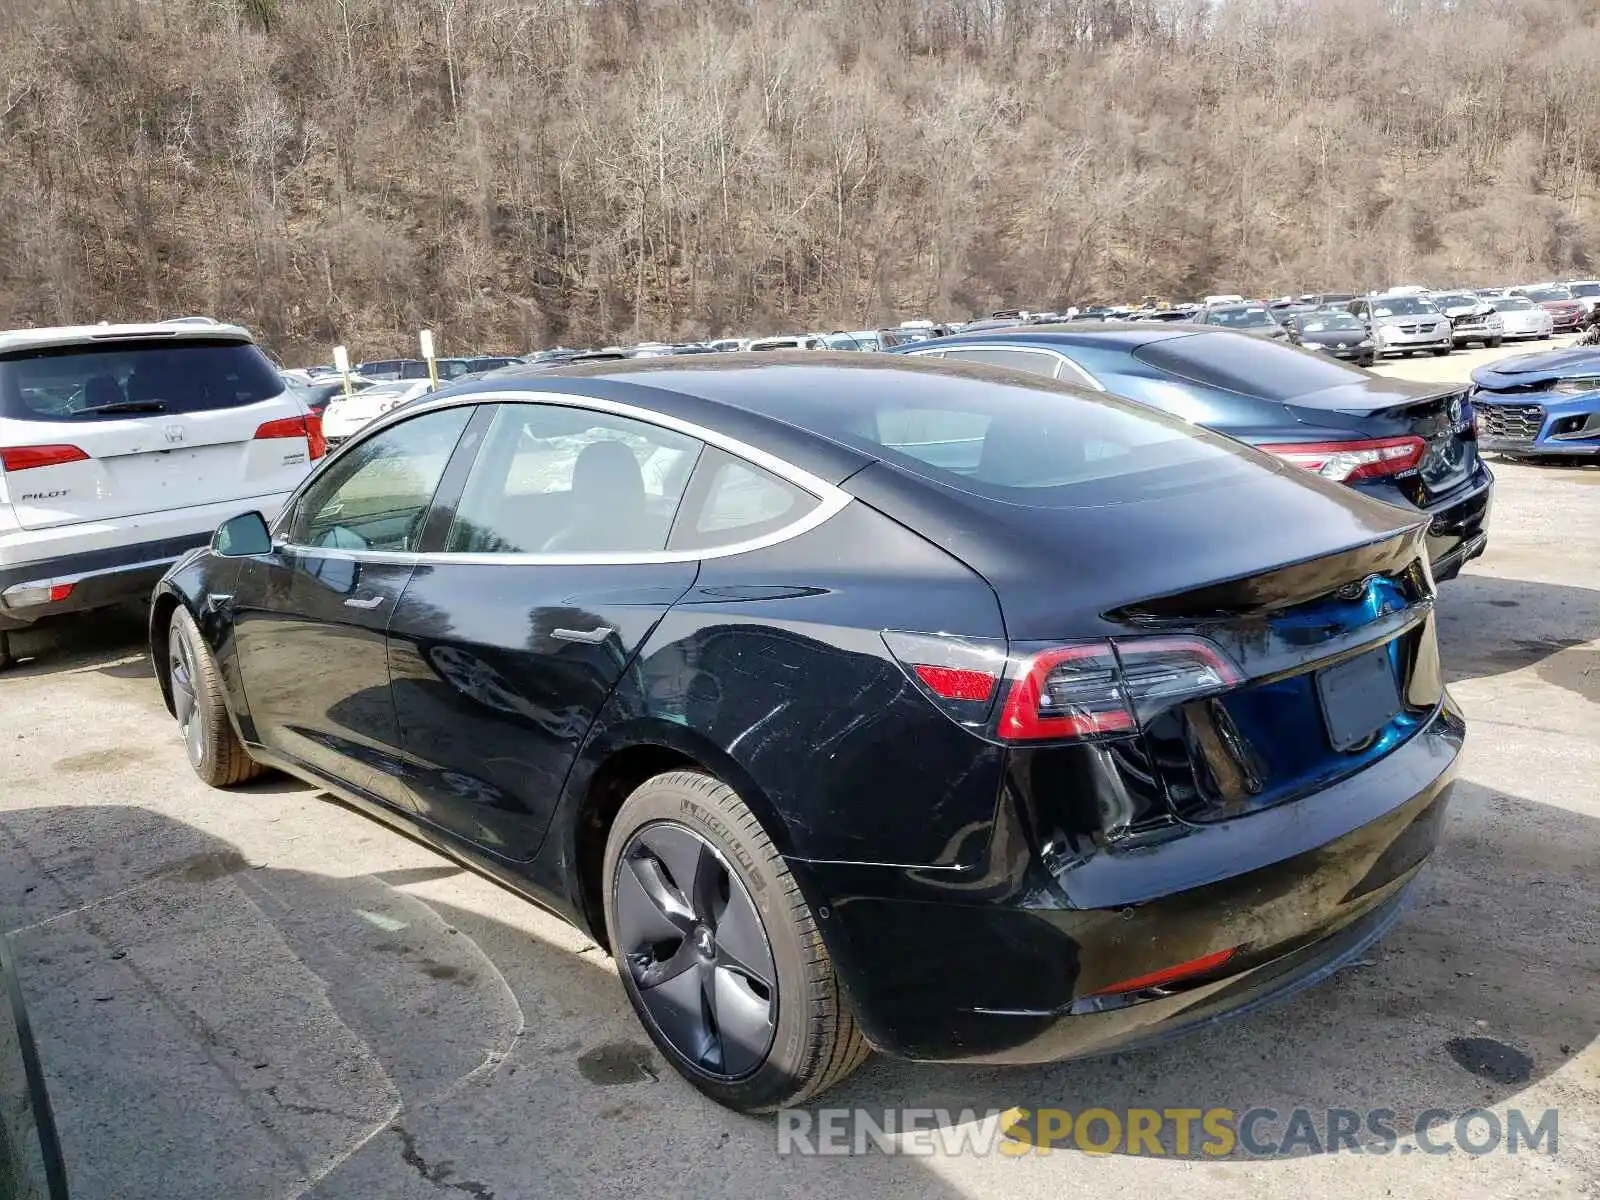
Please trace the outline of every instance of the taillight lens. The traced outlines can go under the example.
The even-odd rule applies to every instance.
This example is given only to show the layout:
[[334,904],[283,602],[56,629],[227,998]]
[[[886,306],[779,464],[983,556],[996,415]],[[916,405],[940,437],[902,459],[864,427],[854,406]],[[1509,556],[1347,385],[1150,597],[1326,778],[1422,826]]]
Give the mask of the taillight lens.
[[278,419],[261,424],[253,436],[256,440],[290,438],[307,440],[310,460],[316,460],[326,454],[326,440],[322,430],[320,415],[315,414]]
[[1334,482],[1351,483],[1363,479],[1394,476],[1415,468],[1421,462],[1427,447],[1420,437],[1407,435],[1393,438],[1356,440],[1338,442],[1274,444],[1259,447],[1287,462],[1318,474]]
[[90,456],[77,446],[61,444],[4,448],[0,450],[0,465],[8,472],[15,472],[42,467],[87,460]]
[[[884,633],[885,642],[926,696],[958,721],[1005,741],[1071,740],[1132,732],[1165,707],[1228,689],[1244,680],[1240,671],[1216,646],[1198,637],[1153,637],[1095,641],[1040,648],[1009,656],[1000,642],[892,632]],[[1004,699],[992,724],[988,718],[1004,684]]]

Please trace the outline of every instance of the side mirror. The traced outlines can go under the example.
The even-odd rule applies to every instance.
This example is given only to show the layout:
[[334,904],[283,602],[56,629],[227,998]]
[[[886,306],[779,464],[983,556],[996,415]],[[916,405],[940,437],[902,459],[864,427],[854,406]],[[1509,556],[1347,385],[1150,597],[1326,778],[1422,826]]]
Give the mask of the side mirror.
[[252,511],[232,518],[219,526],[213,537],[211,545],[214,552],[223,557],[247,557],[271,553],[272,547],[271,535],[265,519],[260,512]]

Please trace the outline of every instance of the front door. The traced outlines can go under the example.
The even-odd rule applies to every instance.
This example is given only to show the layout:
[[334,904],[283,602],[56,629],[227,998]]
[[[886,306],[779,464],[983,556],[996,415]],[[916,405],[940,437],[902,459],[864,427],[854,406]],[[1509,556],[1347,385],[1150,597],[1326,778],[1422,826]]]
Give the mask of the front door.
[[646,422],[559,404],[507,403],[497,409],[451,522],[430,521],[438,536],[409,582],[389,626],[390,665],[396,711],[413,789],[423,819],[501,858],[522,862],[536,855],[578,748],[608,695],[624,681],[638,650],[663,615],[692,586],[699,566],[692,556],[664,561],[668,534],[702,444],[693,438]]
[[387,659],[386,630],[414,568],[423,525],[444,468],[473,410],[463,406],[425,414],[391,427],[341,453],[307,489],[286,517],[271,553],[244,561],[232,601],[238,660],[254,741],[401,810],[413,809],[403,777]]

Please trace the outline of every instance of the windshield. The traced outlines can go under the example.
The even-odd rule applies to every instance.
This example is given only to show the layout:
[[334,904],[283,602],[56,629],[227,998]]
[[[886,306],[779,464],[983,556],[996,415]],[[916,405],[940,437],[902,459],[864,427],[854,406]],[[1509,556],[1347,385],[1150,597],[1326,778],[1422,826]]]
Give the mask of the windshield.
[[1481,302],[1477,296],[1463,294],[1438,294],[1432,298],[1434,303],[1440,308],[1463,307],[1477,307]]
[[1524,294],[1529,298],[1540,303],[1573,299],[1571,294],[1565,287],[1532,287],[1524,289]]
[[1513,296],[1495,298],[1492,302],[1497,311],[1523,311],[1533,309],[1537,306],[1525,297]]
[[1427,314],[1437,314],[1438,310],[1432,302],[1419,297],[1383,297],[1373,301],[1373,314],[1380,317],[1389,316],[1401,316]]
[[0,360],[0,416],[26,420],[93,420],[144,413],[192,413],[249,405],[284,393],[286,383],[254,343],[207,339],[179,340],[158,338],[58,347],[13,353]]
[[1207,323],[1234,328],[1248,328],[1270,326],[1276,323],[1269,311],[1263,307],[1250,307],[1248,308],[1222,308],[1213,310],[1207,317]]
[[1600,282],[1587,282],[1569,285],[1568,289],[1573,296],[1586,298],[1595,297],[1600,297]]
[[1327,389],[1368,382],[1367,374],[1322,355],[1305,353],[1265,339],[1217,333],[1203,333],[1150,343],[1135,350],[1134,357],[1169,373],[1194,382],[1281,403]]
[[1360,321],[1347,313],[1316,313],[1302,316],[1298,320],[1301,331],[1309,333],[1328,331],[1359,331],[1364,328]]

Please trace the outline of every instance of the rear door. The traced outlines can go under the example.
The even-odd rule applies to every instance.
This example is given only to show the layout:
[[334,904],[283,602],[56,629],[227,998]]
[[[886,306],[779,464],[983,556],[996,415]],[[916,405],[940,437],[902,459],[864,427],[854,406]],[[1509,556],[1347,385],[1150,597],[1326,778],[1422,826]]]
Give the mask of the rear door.
[[399,809],[411,810],[390,689],[385,633],[417,562],[416,554],[431,501],[474,409],[464,406],[422,414],[383,430],[338,456],[298,499],[281,524],[272,553],[244,561],[231,601],[238,660],[255,741]]
[[0,359],[0,441],[9,474],[24,463],[27,476],[8,489],[17,521],[25,529],[36,529],[123,517],[292,491],[307,474],[319,435],[306,422],[307,412],[258,348],[245,339],[194,336],[191,331],[181,336],[141,336],[11,353]]
[[668,538],[703,444],[689,436],[645,421],[558,404],[510,403],[499,406],[451,520],[430,523],[430,543],[388,625],[394,702],[412,786],[423,817],[437,827],[504,859],[525,860],[537,853],[576,751],[607,696],[626,682],[639,646],[697,577],[696,553],[667,554]]

